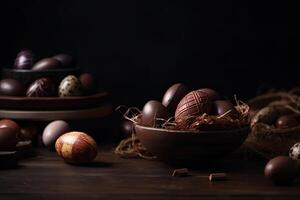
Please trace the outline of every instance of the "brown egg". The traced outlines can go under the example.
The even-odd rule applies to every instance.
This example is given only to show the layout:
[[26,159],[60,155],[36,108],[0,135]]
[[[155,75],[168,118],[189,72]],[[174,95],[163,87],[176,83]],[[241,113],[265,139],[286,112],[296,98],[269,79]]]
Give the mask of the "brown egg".
[[160,102],[153,100],[149,101],[144,105],[142,112],[142,123],[144,126],[155,127],[161,124],[162,121],[163,123],[163,120],[168,120],[170,117],[170,115],[166,107],[161,104]]
[[37,126],[33,125],[35,124],[30,124],[26,123],[26,124],[22,126],[20,130],[20,134],[17,136],[20,141],[30,141],[32,140],[37,136],[38,130]]
[[297,176],[298,174],[299,165],[298,162],[294,160],[287,156],[279,156],[272,159],[266,164],[264,172],[265,176],[269,179],[275,184],[280,184],[280,185],[284,184],[288,184],[292,183]]
[[125,119],[121,122],[120,126],[122,134],[122,136],[126,138],[131,136],[132,134],[133,126],[133,122],[130,121],[126,119]]
[[95,77],[92,74],[88,73],[83,73],[85,74],[81,74],[79,78],[80,81],[85,94],[92,94],[96,92],[96,87],[97,89]]
[[61,62],[56,59],[52,58],[45,58],[41,60],[36,63],[32,68],[32,70],[38,71],[47,70],[62,68],[60,67],[62,66]]
[[51,80],[52,79],[46,78],[39,78],[31,84],[27,90],[26,95],[28,97],[47,97],[54,96],[54,86]]
[[175,114],[175,119],[176,121],[180,121],[193,116],[199,116],[205,113],[209,114],[211,110],[212,106],[212,103],[210,98],[207,93],[200,90],[196,90],[187,94],[180,102],[177,107]]
[[290,128],[298,126],[299,124],[295,115],[285,115],[280,117],[279,117],[276,122],[276,127],[279,128]]
[[17,133],[16,129],[14,129],[7,127],[2,127],[4,128],[0,128],[0,151],[11,151],[15,150],[17,142]]
[[17,133],[20,132],[20,127],[15,121],[8,119],[3,119],[1,120],[0,121],[0,128],[4,128],[7,127],[15,130]]
[[177,106],[182,98],[188,93],[188,90],[186,86],[180,83],[178,83],[173,85],[165,92],[165,93],[162,100],[162,104],[169,110],[170,114],[174,115],[176,110]]
[[202,92],[208,93],[207,94],[212,101],[220,100],[221,99],[219,94],[215,90],[208,88],[204,88],[200,89],[197,90],[200,90]]
[[97,155],[97,145],[93,138],[86,134],[82,132],[68,132],[61,136],[57,139],[55,144],[55,148],[59,156],[63,158],[66,162],[76,164],[81,164],[91,162]]
[[213,104],[212,114],[215,115],[222,115],[229,111],[230,109],[230,113],[227,114],[232,117],[237,117],[238,115],[238,113],[233,104],[228,100],[216,100],[218,101],[214,101]]
[[74,67],[75,63],[74,65],[74,60],[72,56],[67,54],[59,54],[54,56],[53,57],[53,58],[61,62],[62,66],[62,68],[69,68]]
[[25,90],[23,85],[20,81],[13,79],[2,79],[0,82],[0,95],[13,96],[23,96],[25,92],[24,92]]

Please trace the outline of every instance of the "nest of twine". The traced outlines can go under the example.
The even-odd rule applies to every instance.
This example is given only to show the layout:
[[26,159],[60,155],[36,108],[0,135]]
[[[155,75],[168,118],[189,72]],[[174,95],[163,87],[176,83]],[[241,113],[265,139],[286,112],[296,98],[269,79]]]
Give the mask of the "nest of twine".
[[280,155],[286,155],[291,147],[291,146],[300,141],[300,125],[296,127],[291,128],[279,129],[274,126],[277,118],[283,115],[293,114],[300,115],[300,96],[298,96],[299,88],[295,88],[289,92],[280,92],[262,95],[255,98],[249,101],[252,110],[251,123],[251,134],[250,134],[242,147],[243,151],[255,153],[265,158],[269,159],[275,156]]
[[[220,116],[209,115],[205,113],[200,116],[193,116],[176,121],[173,117],[167,120],[156,118],[153,127],[166,129],[190,131],[195,130],[201,130],[205,131],[212,130],[224,130],[235,129],[243,127],[249,125],[249,106],[245,103],[236,99],[236,105],[235,107],[238,115],[231,115],[231,109],[227,112]],[[149,153],[145,147],[141,144],[135,133],[132,129],[132,136],[121,141],[119,145],[115,148],[115,153],[121,157],[126,158],[135,158],[139,157],[145,159],[152,160],[157,158],[150,153]],[[143,125],[141,118],[142,117],[141,112],[138,108],[133,107],[126,110],[127,111],[123,114],[124,118],[131,121],[135,124]],[[116,110],[120,111],[126,107],[120,105]]]

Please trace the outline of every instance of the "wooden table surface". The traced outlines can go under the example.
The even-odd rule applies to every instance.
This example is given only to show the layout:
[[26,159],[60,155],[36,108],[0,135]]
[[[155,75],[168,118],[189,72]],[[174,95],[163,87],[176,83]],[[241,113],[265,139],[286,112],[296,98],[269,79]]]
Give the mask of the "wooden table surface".
[[[256,161],[249,161],[242,159],[225,160],[213,167],[208,167],[205,169],[190,170],[190,177],[171,177],[174,168],[158,161],[150,161],[139,159],[123,159],[113,154],[112,148],[100,151],[95,163],[90,166],[74,166],[64,163],[56,154],[45,149],[36,149],[38,156],[21,161],[18,169],[0,170],[0,200],[22,199],[70,199],[74,200],[81,199],[135,199],[137,200],[152,199],[256,199],[260,198],[267,199],[299,199],[300,195],[300,180],[297,180],[293,186],[274,186],[267,180],[263,177],[263,164]],[[212,182],[208,182],[208,175],[212,172],[227,172],[230,179],[228,181]]]

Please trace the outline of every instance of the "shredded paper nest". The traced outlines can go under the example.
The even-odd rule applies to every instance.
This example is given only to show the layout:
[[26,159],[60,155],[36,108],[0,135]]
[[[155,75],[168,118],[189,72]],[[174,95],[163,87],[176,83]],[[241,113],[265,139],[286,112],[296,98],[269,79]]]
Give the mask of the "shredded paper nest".
[[283,115],[293,114],[300,115],[300,96],[298,96],[300,90],[297,88],[287,92],[279,92],[262,95],[257,97],[253,99],[248,102],[252,110],[251,129],[251,133],[244,144],[242,150],[249,152],[253,152],[258,154],[263,157],[268,158],[268,159],[278,155],[287,155],[289,150],[295,143],[300,141],[300,126],[295,127],[291,128],[280,129],[275,127],[274,125],[277,118]]
[[[224,130],[237,129],[249,125],[249,106],[243,102],[236,100],[237,105],[235,107],[239,115],[234,117],[231,115],[231,109],[227,112],[220,116],[216,116],[205,114],[198,116],[194,116],[183,119],[179,121],[175,121],[173,117],[167,120],[159,119],[155,119],[156,123],[155,123],[154,127],[159,128],[175,130],[186,130],[184,131],[199,130],[205,131],[214,130]],[[126,158],[133,158],[140,157],[146,159],[155,159],[156,157],[150,154],[146,149],[140,142],[133,130],[132,136],[121,141],[119,145],[115,148],[115,153],[121,157]],[[129,108],[123,115],[126,119],[131,121],[135,124],[139,124],[142,125],[141,117],[142,117],[140,109],[135,108]],[[125,107],[120,107],[116,109],[120,110]]]

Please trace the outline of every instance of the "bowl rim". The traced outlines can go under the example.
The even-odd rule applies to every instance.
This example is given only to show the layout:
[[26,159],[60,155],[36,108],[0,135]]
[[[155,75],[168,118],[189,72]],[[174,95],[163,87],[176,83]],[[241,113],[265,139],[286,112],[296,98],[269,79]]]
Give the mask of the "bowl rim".
[[68,68],[62,68],[52,69],[40,70],[24,69],[18,69],[5,67],[1,69],[3,70],[1,71],[5,72],[22,73],[44,73],[49,72],[47,73],[52,72],[63,72],[74,71],[78,71],[82,69],[80,67]]
[[240,128],[236,129],[226,130],[213,130],[209,131],[193,130],[179,130],[165,129],[161,128],[149,127],[137,124],[136,124],[133,126],[148,130],[156,131],[160,132],[173,133],[177,133],[181,134],[183,133],[200,134],[212,134],[210,133],[219,134],[230,133],[241,132],[245,131],[250,130],[250,125],[244,126]]

